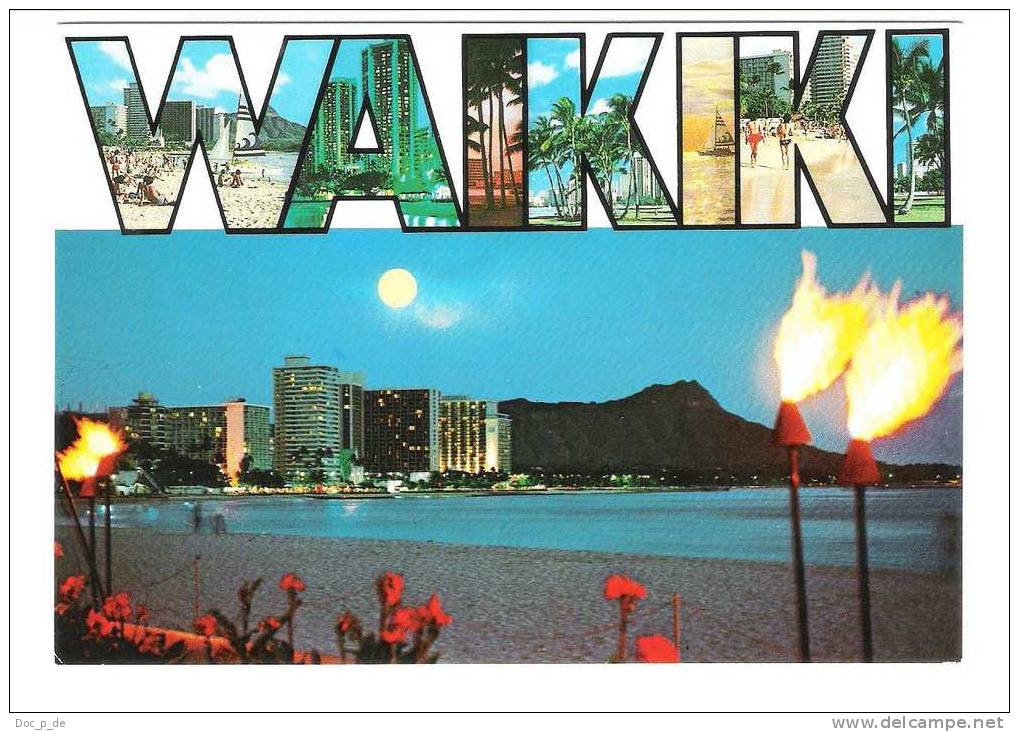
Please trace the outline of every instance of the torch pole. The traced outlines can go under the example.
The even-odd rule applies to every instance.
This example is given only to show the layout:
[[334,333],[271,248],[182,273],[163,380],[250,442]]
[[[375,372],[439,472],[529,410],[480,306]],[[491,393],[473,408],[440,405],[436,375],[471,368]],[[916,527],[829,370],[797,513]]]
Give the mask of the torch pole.
[[872,635],[868,553],[866,529],[865,485],[855,484],[854,491],[858,585],[859,610],[863,650],[863,660],[868,663],[873,661],[873,642]]
[[97,566],[96,541],[96,533],[95,516],[96,504],[94,494],[88,497],[88,515],[89,537],[89,545],[93,564]]
[[108,483],[104,490],[104,519],[105,559],[106,591],[107,595],[112,595],[112,527],[110,487]]
[[65,508],[73,520],[77,536],[89,565],[94,606],[98,607],[100,603],[100,597],[101,587],[98,572],[96,568],[95,561],[88,543],[79,517],[78,510],[66,479],[61,476],[62,488],[61,492],[65,498]]
[[797,446],[788,446],[788,452],[790,475],[790,515],[794,578],[796,594],[800,662],[810,662],[809,620],[808,618],[800,508],[798,493],[800,483],[799,464],[799,450]]

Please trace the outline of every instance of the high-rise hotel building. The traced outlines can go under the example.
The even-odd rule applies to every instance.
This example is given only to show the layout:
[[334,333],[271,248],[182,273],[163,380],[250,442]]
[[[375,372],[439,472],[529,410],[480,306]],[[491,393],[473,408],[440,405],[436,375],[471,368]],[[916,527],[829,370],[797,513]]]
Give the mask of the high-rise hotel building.
[[251,404],[242,399],[235,399],[221,404],[203,405],[163,406],[151,393],[143,392],[127,407],[113,407],[108,412],[111,422],[121,426],[129,440],[142,440],[158,450],[168,450],[195,460],[217,465],[227,476],[234,477],[241,471],[243,461],[248,457],[251,469],[269,470],[272,466],[269,414],[269,406]]
[[361,86],[376,111],[378,137],[384,153],[384,159],[394,180],[413,177],[416,171],[417,156],[415,151],[418,143],[414,133],[417,128],[418,80],[407,42],[403,40],[390,40],[370,45],[361,52]]
[[367,470],[380,473],[403,473],[433,471],[439,470],[439,445],[438,424],[440,396],[439,390],[421,388],[417,389],[386,389],[368,390],[364,392],[364,462]]
[[166,418],[169,448],[177,453],[212,464],[217,464],[228,477],[236,477],[241,471],[245,458],[250,458],[249,469],[266,470],[271,469],[269,406],[250,404],[243,399],[235,399],[222,404],[173,407],[167,407]]
[[340,371],[334,366],[311,364],[308,356],[294,355],[285,357],[283,366],[273,367],[273,399],[275,419],[274,468],[288,481],[300,483],[319,479],[328,481],[339,478],[341,441],[343,428],[340,377]]
[[329,81],[326,87],[311,138],[308,168],[313,172],[344,170],[350,168],[354,163],[355,154],[347,151],[353,139],[357,111],[355,101],[357,88],[355,80],[344,78],[337,78]]
[[805,91],[803,101],[812,101],[817,104],[832,104],[841,107],[853,78],[857,66],[859,62],[860,50],[853,42],[853,36],[828,34],[822,37]]
[[471,473],[492,472],[508,473],[510,469],[510,417],[498,413],[497,403],[493,401],[479,400],[464,396],[448,396],[441,399],[439,411],[439,468],[440,472],[455,471]]
[[151,136],[146,109],[139,86],[135,81],[123,89],[123,103],[126,108],[127,138],[131,141],[147,141]]

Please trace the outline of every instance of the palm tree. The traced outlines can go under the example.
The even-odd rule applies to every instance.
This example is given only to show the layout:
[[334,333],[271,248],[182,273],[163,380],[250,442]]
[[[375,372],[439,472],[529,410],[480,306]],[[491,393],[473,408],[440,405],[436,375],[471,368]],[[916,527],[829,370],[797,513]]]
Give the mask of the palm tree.
[[[567,97],[562,97],[553,104],[551,115],[553,123],[557,125],[557,130],[553,137],[553,147],[558,153],[557,157],[564,161],[569,158],[572,163],[572,171],[570,179],[571,190],[563,189],[564,201],[567,205],[568,215],[572,218],[580,213],[568,204],[566,197],[571,192],[577,192],[582,183],[581,158],[581,151],[578,144],[580,135],[584,125],[573,100]],[[557,161],[557,169],[561,167],[562,163]]]
[[944,156],[945,152],[943,119],[935,118],[932,112],[928,120],[935,119],[933,129],[929,127],[929,131],[919,137],[916,143],[915,156],[916,160],[932,169],[944,171]]
[[916,174],[914,162],[914,126],[917,120],[924,112],[929,110],[931,99],[927,89],[931,76],[925,71],[930,68],[930,57],[929,42],[925,39],[904,50],[897,40],[893,39],[891,50],[891,71],[893,106],[893,113],[903,124],[894,137],[906,132],[907,144],[906,157],[909,181],[908,194],[905,200],[896,213],[905,214],[911,210],[914,201],[916,189]]
[[553,180],[551,171],[554,164],[553,147],[552,139],[555,129],[550,120],[547,116],[543,115],[538,117],[532,125],[528,135],[528,164],[530,168],[544,167],[549,184],[549,189],[552,195],[558,218],[564,218],[560,200],[561,181],[558,188]]
[[[481,79],[475,78],[468,81],[466,93],[469,107],[473,107],[475,111],[475,116],[467,115],[468,137],[468,145],[479,152],[482,169],[482,175],[485,194],[486,208],[494,208],[494,196],[492,188],[488,156],[486,152],[484,132],[491,126],[484,121],[483,106],[484,99],[487,95],[487,89]],[[476,143],[469,138],[472,133],[477,133],[478,139]]]
[[633,173],[635,166],[635,151],[630,113],[633,98],[617,92],[609,100],[609,121],[617,130],[621,138],[625,136],[625,144],[630,173],[629,180],[629,185],[621,218],[627,216],[632,198],[635,210],[635,217],[639,219],[639,200],[637,200],[636,179]]

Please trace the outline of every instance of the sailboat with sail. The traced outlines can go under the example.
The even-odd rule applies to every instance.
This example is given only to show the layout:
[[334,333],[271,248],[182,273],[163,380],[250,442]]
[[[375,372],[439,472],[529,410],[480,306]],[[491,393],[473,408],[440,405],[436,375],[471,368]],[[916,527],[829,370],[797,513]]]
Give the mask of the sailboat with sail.
[[219,121],[219,126],[218,133],[215,144],[209,153],[209,158],[212,163],[229,163],[233,157],[233,152],[229,133],[230,127],[230,122],[228,118],[225,114],[219,114],[217,117]]
[[235,157],[249,157],[265,155],[265,150],[260,147],[253,123],[251,112],[241,93],[238,98],[238,106],[236,118],[236,124],[235,141],[233,153]]
[[720,157],[725,156],[733,156],[735,153],[735,140],[726,125],[716,105],[715,112],[715,121],[710,145],[703,149],[698,151],[699,155]]

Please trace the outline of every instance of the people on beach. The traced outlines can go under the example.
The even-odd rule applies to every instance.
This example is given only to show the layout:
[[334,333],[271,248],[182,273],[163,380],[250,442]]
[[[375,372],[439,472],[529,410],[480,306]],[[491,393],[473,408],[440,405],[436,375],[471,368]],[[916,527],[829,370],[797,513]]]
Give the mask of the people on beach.
[[238,168],[233,171],[230,183],[230,187],[235,188],[243,187],[243,183],[240,169]]
[[143,177],[139,190],[141,194],[141,199],[140,203],[145,203],[162,206],[167,205],[172,205],[172,201],[162,194],[155,188],[154,179],[150,174]]
[[790,124],[790,115],[786,114],[779,123],[776,130],[776,136],[779,142],[783,169],[788,169],[790,160],[789,151],[792,140],[792,136]]
[[229,176],[229,172],[227,164],[223,164],[218,171],[216,182],[217,186],[221,188],[228,184]]
[[751,129],[747,136],[747,141],[750,146],[751,151],[750,162],[750,167],[756,167],[757,162],[758,148],[759,144],[763,141],[764,137],[760,130],[760,124],[752,125],[748,121],[748,125]]
[[193,533],[197,534],[201,532],[202,518],[202,510],[200,501],[196,501],[192,508],[192,522]]

